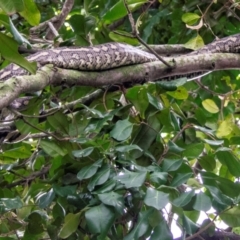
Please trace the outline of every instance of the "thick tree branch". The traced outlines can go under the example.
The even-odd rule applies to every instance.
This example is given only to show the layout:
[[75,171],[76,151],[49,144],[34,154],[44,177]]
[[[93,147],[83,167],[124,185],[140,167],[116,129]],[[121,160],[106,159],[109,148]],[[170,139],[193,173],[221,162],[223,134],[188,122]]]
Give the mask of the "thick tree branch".
[[159,61],[123,67],[109,70],[92,72],[61,69],[50,66],[46,66],[39,70],[35,76],[20,76],[12,78],[0,83],[0,109],[6,107],[21,94],[26,93],[33,92],[41,90],[49,84],[58,85],[66,84],[70,86],[75,85],[93,86],[96,87],[129,82],[133,83],[142,83],[150,81],[156,81],[165,77],[180,75],[184,75],[190,73],[205,71],[213,71],[231,69],[240,69],[240,54],[215,53],[213,54],[205,54],[193,56],[183,56],[172,58],[165,58],[168,62],[176,64],[176,68],[169,72],[169,70],[163,63]]
[[44,167],[39,171],[33,173],[29,176],[23,176],[23,179],[17,181],[12,183],[5,186],[3,187],[8,188],[12,188],[16,186],[25,184],[30,182],[31,181],[32,181],[37,178],[47,174],[50,168],[50,166],[45,166],[47,167]]

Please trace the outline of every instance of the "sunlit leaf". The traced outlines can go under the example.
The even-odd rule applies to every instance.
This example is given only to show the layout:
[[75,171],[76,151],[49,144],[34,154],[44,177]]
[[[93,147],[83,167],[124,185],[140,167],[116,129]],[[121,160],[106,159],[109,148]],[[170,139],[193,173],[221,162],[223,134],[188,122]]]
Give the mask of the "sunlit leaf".
[[213,113],[218,113],[219,111],[219,109],[215,102],[211,99],[205,99],[202,103],[203,106],[208,112]]
[[147,172],[130,172],[126,170],[123,173],[123,174],[117,176],[115,179],[120,181],[120,182],[126,186],[126,188],[136,187],[140,187],[144,182],[146,177]]

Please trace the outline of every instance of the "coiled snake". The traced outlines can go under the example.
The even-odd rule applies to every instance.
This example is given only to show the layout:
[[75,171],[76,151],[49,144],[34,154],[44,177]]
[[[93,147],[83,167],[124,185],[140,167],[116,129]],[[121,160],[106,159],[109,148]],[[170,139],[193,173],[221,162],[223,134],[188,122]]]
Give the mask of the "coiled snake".
[[[108,43],[91,47],[73,48],[59,48],[47,50],[43,50],[26,58],[30,61],[36,61],[39,67],[48,64],[52,64],[57,67],[61,68],[70,69],[85,70],[90,71],[105,70],[123,66],[143,63],[155,61],[159,61],[157,57],[152,54],[129,45],[118,43]],[[196,51],[191,52],[190,55],[221,52],[233,53],[240,52],[240,34],[238,34],[215,41]],[[14,64],[7,65],[7,67],[0,71],[0,81],[4,81],[14,76],[25,75],[29,73],[26,70]]]

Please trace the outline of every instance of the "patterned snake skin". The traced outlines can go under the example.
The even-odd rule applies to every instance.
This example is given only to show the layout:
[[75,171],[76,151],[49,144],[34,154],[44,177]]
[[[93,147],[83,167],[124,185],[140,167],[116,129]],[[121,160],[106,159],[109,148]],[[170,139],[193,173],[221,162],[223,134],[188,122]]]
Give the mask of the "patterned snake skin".
[[[85,70],[90,71],[105,70],[123,66],[143,63],[155,61],[159,61],[157,57],[152,54],[126,44],[116,43],[108,43],[91,47],[73,48],[59,48],[48,50],[43,50],[26,58],[30,61],[35,61],[38,63],[38,67],[48,64],[52,64],[57,67],[61,68],[70,69]],[[239,34],[223,38],[205,46],[198,50],[194,51],[187,55],[194,55],[198,54],[222,52],[229,53],[235,53],[240,52],[240,34]],[[26,70],[14,64],[7,65],[7,67],[0,71],[0,81],[6,80],[14,76],[25,75],[29,74]]]

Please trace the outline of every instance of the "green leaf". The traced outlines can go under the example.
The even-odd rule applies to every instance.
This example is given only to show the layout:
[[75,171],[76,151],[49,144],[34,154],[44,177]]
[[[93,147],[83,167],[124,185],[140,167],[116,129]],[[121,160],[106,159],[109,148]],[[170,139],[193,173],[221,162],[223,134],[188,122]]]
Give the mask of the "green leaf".
[[62,148],[59,144],[59,142],[56,142],[48,140],[41,140],[40,145],[40,146],[48,155],[52,157],[56,157],[60,155],[63,156],[65,156],[67,152],[67,150]]
[[116,181],[114,179],[110,179],[112,180],[109,180],[105,183],[99,188],[95,191],[93,192],[96,193],[105,193],[113,190],[116,185]]
[[184,157],[188,158],[190,160],[197,158],[201,155],[204,149],[204,144],[202,143],[197,143],[195,144],[189,144],[183,152],[184,153],[182,153]]
[[152,240],[159,240],[159,236],[161,236],[161,240],[172,240],[173,238],[173,236],[169,228],[167,223],[166,223],[165,219],[161,219],[163,220],[159,221],[159,224],[154,228],[150,238]]
[[233,176],[240,177],[240,161],[229,151],[222,150],[218,150],[216,153],[216,155],[218,159],[223,165],[227,166],[227,167],[229,171]]
[[10,31],[9,17],[8,16],[4,14],[0,14],[0,24],[4,25],[7,30]]
[[77,177],[79,180],[87,179],[93,176],[102,165],[103,160],[101,159],[94,163],[95,164],[89,165],[84,167],[78,172]]
[[153,213],[154,213],[154,209],[152,208],[151,208],[146,211],[142,212],[139,213],[138,217],[138,221],[135,225],[135,226],[132,230],[127,236],[122,239],[124,240],[129,240],[138,239],[145,234],[149,227],[149,223],[148,220]]
[[75,156],[73,157],[80,158],[86,157],[88,156],[94,151],[94,147],[89,147],[85,149],[72,151],[72,154]]
[[128,100],[132,102],[137,111],[139,111],[141,117],[144,118],[145,116],[145,112],[149,105],[147,91],[147,89],[142,86],[135,86],[129,89],[128,90],[125,96]]
[[11,38],[0,32],[0,52],[3,57],[7,60],[16,64],[24,68],[30,72],[30,73],[35,74],[37,66],[36,63],[31,63],[29,62],[18,53],[18,46],[16,42]]
[[0,8],[8,14],[10,15],[16,12],[18,12],[23,11],[24,7],[24,3],[23,0],[10,0],[8,1],[4,0],[0,0]]
[[109,38],[115,42],[121,42],[126,43],[132,45],[138,45],[139,43],[138,39],[132,38],[132,34],[128,32],[121,30],[115,30],[114,32],[110,32],[109,34]]
[[109,207],[105,206],[102,204],[99,206],[93,207],[87,211],[86,210],[85,216],[87,225],[91,233],[95,234],[97,233],[101,233],[101,239],[104,239],[113,223],[115,218],[115,214],[113,210]]
[[180,159],[164,159],[162,168],[164,172],[175,171],[181,166],[183,161]]
[[106,193],[98,194],[100,201],[106,205],[112,206],[121,214],[123,213],[124,209],[124,200],[123,196],[117,193],[113,192],[108,192],[110,193]]
[[24,4],[24,7],[23,11],[20,11],[20,15],[24,17],[28,22],[30,25],[34,26],[38,25],[40,21],[41,15],[34,1],[32,0],[23,0]]
[[[187,43],[186,42],[184,46],[187,48],[194,50],[196,50],[204,46],[204,44],[203,40],[200,35],[197,35],[197,37],[190,39]],[[214,107],[213,105],[213,109],[215,109]],[[211,106],[210,109],[212,109]],[[206,105],[208,105],[207,103]]]
[[68,195],[72,195],[76,193],[77,185],[69,186],[62,186],[62,187],[57,185],[53,185],[53,190],[55,193],[56,194],[62,197],[67,197]]
[[144,201],[146,205],[151,206],[157,209],[158,210],[160,210],[166,206],[169,201],[169,194],[163,193],[165,192],[158,191],[152,188],[148,188],[145,196]]
[[204,139],[202,140],[210,145],[217,146],[223,145],[222,144],[225,142],[222,140],[214,140]]
[[28,40],[21,35],[14,25],[11,19],[12,18],[9,18],[9,22],[11,31],[15,40],[19,43],[19,45],[25,44],[30,47],[31,45]]
[[125,170],[124,171],[121,175],[119,175],[114,179],[118,180],[128,188],[137,187],[141,187],[144,182],[146,178],[147,172],[132,172]]
[[55,219],[58,217],[62,218],[66,215],[66,211],[60,203],[56,203],[54,206],[52,212],[54,220]]
[[[170,95],[169,93],[173,91],[173,92],[177,90],[178,88],[179,87],[187,83],[188,79],[187,77],[176,77],[176,79],[171,79],[171,81],[170,82],[168,78],[167,78],[156,82],[157,86],[159,86],[165,90],[166,90],[168,95]],[[178,99],[177,94],[176,92],[174,95],[173,93],[173,97],[177,99]],[[185,95],[185,91],[184,89],[182,93]],[[176,94],[176,98],[175,96]],[[180,94],[181,96],[181,93]],[[188,96],[188,93],[187,94]]]
[[197,231],[199,227],[186,216],[184,215],[182,215],[182,217],[183,227],[186,232],[187,233],[192,235],[193,234]]
[[171,141],[169,141],[168,144],[169,150],[172,152],[176,153],[180,153],[184,151],[184,149],[178,146],[178,145]]
[[240,207],[238,206],[233,206],[232,208],[220,214],[220,218],[230,227],[239,227],[240,225],[240,220],[239,216],[240,212]]
[[59,237],[64,238],[64,239],[68,237],[77,230],[80,220],[80,218],[81,212],[76,214],[71,213],[67,214],[64,220],[64,223],[62,229],[60,230]]
[[138,145],[132,144],[134,145],[126,145],[117,147],[114,149],[118,152],[128,152],[132,150],[136,150],[143,151]]
[[189,25],[193,25],[194,24],[201,18],[198,14],[194,13],[186,13],[182,15],[182,21],[187,24]]
[[218,175],[208,172],[202,172],[201,174],[203,182],[205,186],[212,186],[218,189],[230,197],[233,198],[237,197],[239,192],[240,192],[240,186],[238,183],[234,183],[234,182],[228,179],[220,177]]
[[173,98],[183,100],[188,98],[188,92],[186,88],[182,86],[180,86],[174,91],[168,91],[167,94],[173,97]]
[[124,5],[123,1],[118,1],[110,10],[106,12],[107,13],[103,16],[103,20],[107,22],[105,23],[109,23],[113,21],[114,21],[123,17],[127,14],[127,11]]
[[192,198],[195,194],[195,192],[193,191],[189,191],[191,192],[186,192],[182,193],[179,197],[174,199],[172,202],[172,204],[176,206],[177,207],[182,207],[186,205],[190,202]]
[[100,185],[106,182],[109,177],[110,173],[110,170],[108,165],[106,165],[102,167],[91,179],[87,187],[90,190],[88,191],[92,191],[93,190],[95,186]]
[[21,199],[18,197],[14,198],[0,198],[0,212],[3,213],[7,212],[8,211],[12,211],[10,210],[21,208],[23,205]]
[[17,148],[13,148],[9,150],[3,152],[2,156],[11,158],[16,159],[20,159],[18,158],[22,159],[30,157],[32,153],[29,147],[28,149],[28,146],[24,146],[24,145],[22,146]]
[[54,193],[53,189],[51,189],[46,193],[44,193],[40,195],[37,199],[38,204],[40,208],[45,208],[49,206],[52,202],[55,197],[55,193]]
[[166,172],[154,172],[150,174],[150,181],[158,184],[159,185],[165,184],[167,181],[168,173]]
[[159,110],[163,110],[163,107],[161,103],[158,98],[155,98],[157,97],[150,95],[152,94],[147,93],[149,103],[157,109]]
[[[105,23],[110,23],[127,15],[127,11],[125,6],[123,2],[124,1],[119,1],[109,9],[103,17],[103,20],[107,22]],[[137,0],[139,1],[133,0],[127,1],[129,9],[131,10],[135,9],[139,7],[148,1],[146,0]]]
[[235,123],[230,119],[226,119],[226,120],[221,121],[218,127],[216,134],[217,137],[220,138],[230,135],[233,132]]
[[28,222],[29,220],[28,226],[28,230],[30,234],[34,234],[34,235],[42,233],[44,231],[43,222],[44,218],[43,220],[43,214],[42,216],[41,212],[32,212],[28,217]]
[[218,113],[219,111],[219,109],[215,102],[211,99],[204,99],[206,100],[202,101],[202,106],[203,104],[204,109],[211,113]]
[[179,186],[184,183],[190,178],[192,177],[193,173],[177,173],[174,177],[171,183],[171,186],[175,187]]
[[68,127],[69,125],[66,114],[62,114],[64,113],[58,111],[58,112],[53,115],[49,116],[47,119],[48,122],[53,128],[56,132],[60,132],[60,131],[65,134],[68,134],[69,130]]
[[204,184],[204,186],[208,189],[212,196],[214,200],[215,201],[221,205],[224,210],[225,208],[232,205],[233,204],[233,200],[227,196],[222,193],[219,189],[213,186]]
[[118,141],[123,141],[130,137],[133,128],[133,124],[126,119],[125,120],[121,120],[117,121],[117,122],[114,127],[110,133],[110,136],[117,140]]
[[201,156],[198,160],[198,161],[202,168],[208,171],[213,171],[216,167],[216,161],[213,156],[209,155],[204,155],[206,156]]
[[193,208],[198,211],[202,211],[207,212],[211,207],[212,206],[210,197],[205,194],[206,193],[201,192],[197,194],[196,197],[195,204],[194,202]]

